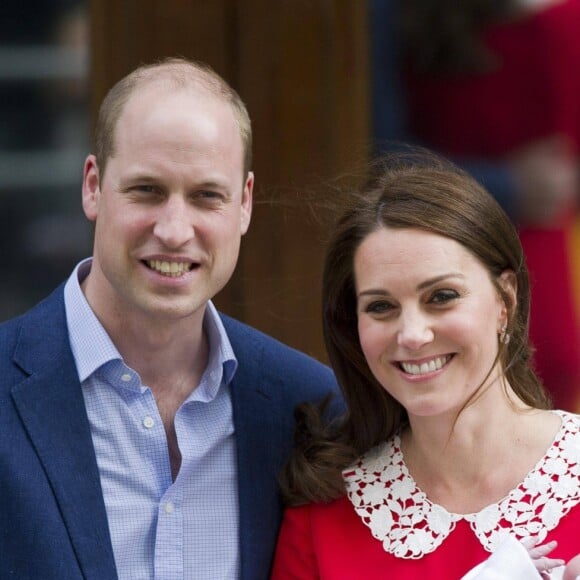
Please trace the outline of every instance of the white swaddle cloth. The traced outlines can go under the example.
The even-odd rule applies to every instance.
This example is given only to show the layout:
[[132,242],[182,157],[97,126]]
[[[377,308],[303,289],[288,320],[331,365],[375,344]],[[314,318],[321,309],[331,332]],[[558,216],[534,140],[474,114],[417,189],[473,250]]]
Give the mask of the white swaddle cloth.
[[[500,544],[493,554],[486,560],[464,575],[461,580],[542,580],[542,576],[538,573],[528,552],[523,545],[511,536],[507,536]],[[564,570],[564,566],[559,566],[552,570],[549,576],[550,580],[562,580]]]

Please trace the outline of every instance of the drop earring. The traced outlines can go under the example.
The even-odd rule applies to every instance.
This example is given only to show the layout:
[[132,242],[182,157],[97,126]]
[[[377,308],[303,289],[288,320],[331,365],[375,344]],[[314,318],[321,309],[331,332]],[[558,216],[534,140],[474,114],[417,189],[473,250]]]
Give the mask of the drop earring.
[[506,345],[509,343],[510,339],[510,335],[507,331],[507,324],[504,324],[500,332],[499,339],[501,343]]

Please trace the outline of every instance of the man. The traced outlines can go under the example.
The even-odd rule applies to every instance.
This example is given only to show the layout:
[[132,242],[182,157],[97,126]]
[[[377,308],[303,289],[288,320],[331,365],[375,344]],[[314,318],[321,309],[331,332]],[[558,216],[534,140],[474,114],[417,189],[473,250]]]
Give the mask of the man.
[[294,406],[304,400],[319,400],[336,386],[328,368],[244,325],[217,313],[210,299],[226,285],[236,265],[241,239],[249,227],[252,206],[251,131],[247,110],[235,92],[213,71],[201,64],[173,59],[139,68],[114,86],[102,104],[96,134],[96,153],[85,161],[82,194],[84,213],[95,225],[93,258],[80,263],[66,283],[30,312],[0,326],[0,577],[19,579],[192,579],[267,578],[281,515],[276,477],[291,448]]

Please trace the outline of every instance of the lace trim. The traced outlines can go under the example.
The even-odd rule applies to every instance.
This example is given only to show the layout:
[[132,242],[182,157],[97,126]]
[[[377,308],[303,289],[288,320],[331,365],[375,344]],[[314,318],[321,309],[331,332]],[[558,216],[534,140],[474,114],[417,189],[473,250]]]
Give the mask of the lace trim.
[[502,500],[485,508],[478,513],[463,515],[450,513],[442,507],[431,502],[417,486],[405,467],[398,435],[371,450],[343,472],[348,496],[357,513],[376,539],[382,542],[383,549],[399,558],[418,559],[436,550],[454,529],[458,521],[466,520],[484,548],[491,553],[506,534],[510,534],[518,540],[531,535],[538,536],[541,542],[567,513],[580,502],[580,417],[566,412],[556,411],[562,419],[562,425],[547,453],[521,483]]

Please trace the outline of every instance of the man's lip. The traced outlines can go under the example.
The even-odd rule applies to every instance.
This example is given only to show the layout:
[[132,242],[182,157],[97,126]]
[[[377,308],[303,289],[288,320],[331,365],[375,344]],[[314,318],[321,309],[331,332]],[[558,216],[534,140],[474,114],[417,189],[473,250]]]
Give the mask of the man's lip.
[[152,271],[167,277],[180,278],[193,271],[199,267],[200,263],[189,260],[190,259],[177,258],[167,259],[165,256],[163,259],[157,258],[150,258],[141,260],[145,267]]
[[166,262],[189,263],[199,263],[200,259],[196,259],[189,256],[169,255],[156,255],[148,255],[144,257],[140,258],[140,260],[145,262],[156,261]]

